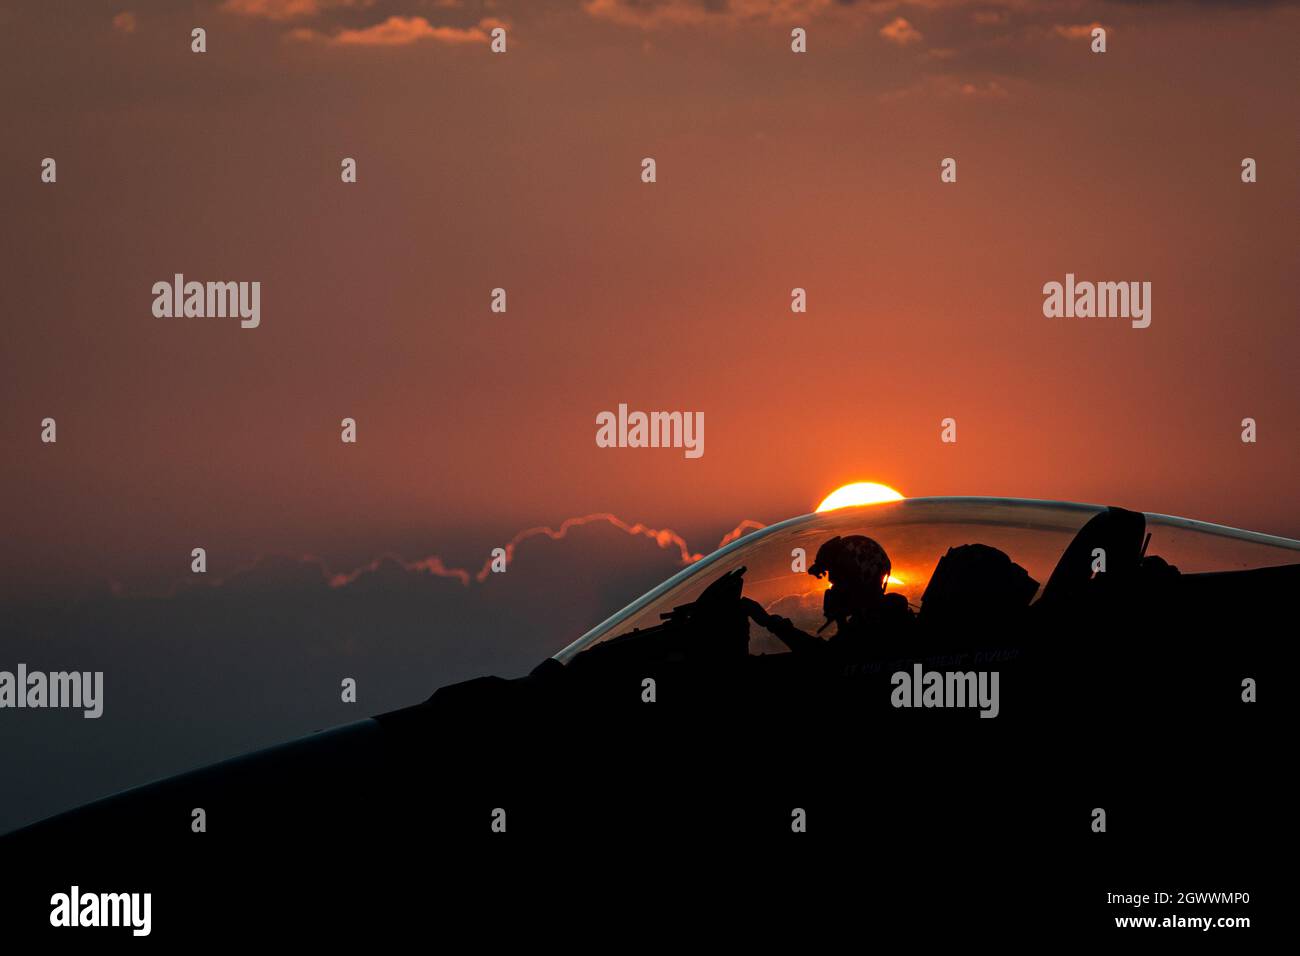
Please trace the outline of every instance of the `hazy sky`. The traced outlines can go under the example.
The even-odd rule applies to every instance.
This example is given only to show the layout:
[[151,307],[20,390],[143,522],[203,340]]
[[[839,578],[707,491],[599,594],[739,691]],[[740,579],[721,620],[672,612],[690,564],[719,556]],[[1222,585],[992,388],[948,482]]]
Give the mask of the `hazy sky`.
[[[846,480],[882,480],[909,494],[997,494],[1111,503],[1300,536],[1300,335],[1297,331],[1296,6],[1279,4],[605,0],[550,2],[255,0],[0,4],[0,73],[5,91],[0,370],[5,596],[56,592],[107,579],[140,588],[187,574],[191,547],[206,546],[219,573],[266,553],[319,554],[343,566],[391,551],[473,567],[519,528],[600,510],[690,534],[702,551],[744,517],[772,521],[805,511]],[[1044,319],[1042,285],[1070,271],[1081,279],[1152,282],[1152,326],[1140,331],[1121,319]],[[706,453],[596,448],[595,415],[618,406],[705,412]],[[261,281],[261,321],[153,317],[151,285],[180,271],[189,279]],[[485,31],[507,27],[508,53],[491,55]],[[1108,52],[1090,53],[1088,25],[1108,28]],[[790,52],[791,27],[807,27],[808,54]],[[358,420],[358,444],[340,443],[339,420]],[[489,312],[489,291],[507,288],[509,312]],[[357,159],[359,182],[340,183],[341,158]],[[808,314],[789,311],[794,286],[808,289]],[[942,158],[958,160],[958,183],[939,182]],[[58,444],[40,444],[44,417],[58,420]],[[1239,441],[1245,416],[1259,421],[1258,444]],[[958,420],[958,443],[940,443],[942,418]],[[1240,161],[1258,160],[1259,182],[1241,183]],[[57,184],[40,182],[42,158],[57,159]],[[189,52],[194,26],[207,29],[207,53]],[[639,181],[645,156],[657,159],[657,183]]]

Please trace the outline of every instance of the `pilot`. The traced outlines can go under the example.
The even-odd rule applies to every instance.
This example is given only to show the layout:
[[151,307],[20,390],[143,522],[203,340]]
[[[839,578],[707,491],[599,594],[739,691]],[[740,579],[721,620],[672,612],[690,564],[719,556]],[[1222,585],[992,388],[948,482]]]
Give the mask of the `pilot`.
[[817,578],[828,577],[831,586],[823,595],[823,610],[826,620],[817,634],[835,622],[837,630],[827,641],[799,630],[788,618],[770,615],[753,601],[748,608],[755,621],[769,630],[795,652],[833,652],[840,656],[851,656],[867,647],[867,639],[885,634],[893,635],[911,623],[912,615],[904,596],[885,593],[892,564],[884,549],[873,539],[859,534],[832,538],[821,546],[808,573]]

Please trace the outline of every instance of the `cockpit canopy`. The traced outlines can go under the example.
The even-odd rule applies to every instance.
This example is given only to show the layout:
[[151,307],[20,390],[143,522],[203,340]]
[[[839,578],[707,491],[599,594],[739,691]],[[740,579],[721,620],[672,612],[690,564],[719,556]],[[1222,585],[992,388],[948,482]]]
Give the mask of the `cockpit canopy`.
[[[747,535],[690,566],[588,632],[555,656],[562,663],[607,638],[655,626],[674,608],[694,602],[708,585],[730,571],[744,567],[744,595],[811,634],[824,626],[823,597],[830,579],[807,574],[821,545],[837,536],[865,535],[882,546],[890,561],[885,593],[900,595],[917,610],[939,562],[951,549],[976,544],[998,549],[1027,572],[1039,594],[1083,524],[1107,509],[1101,506],[1037,500],[938,496],[847,508],[794,518]],[[1184,574],[1246,570],[1300,563],[1300,541],[1239,530],[1187,519],[1149,513],[1144,516],[1150,540],[1144,554],[1158,556]],[[759,627],[750,631],[750,653],[784,653],[786,646]]]

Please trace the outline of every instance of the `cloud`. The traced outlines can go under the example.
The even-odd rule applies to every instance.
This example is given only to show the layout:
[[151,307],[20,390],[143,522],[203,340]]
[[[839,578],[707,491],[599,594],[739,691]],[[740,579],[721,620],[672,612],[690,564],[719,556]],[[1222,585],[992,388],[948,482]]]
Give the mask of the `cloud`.
[[[274,586],[347,588],[381,571],[454,579],[467,588],[473,581],[484,583],[492,574],[492,557],[487,558],[478,570],[448,566],[440,556],[432,555],[409,561],[389,552],[349,571],[331,571],[320,558],[309,555],[293,558],[272,555],[263,557],[223,579],[218,578],[203,584],[210,588],[245,587],[248,580]],[[571,533],[590,525],[607,526],[632,538],[650,539],[663,551],[675,552],[681,567],[704,558],[704,553],[694,552],[683,537],[671,529],[652,528],[640,522],[629,523],[612,514],[601,512],[565,519],[557,528],[537,525],[520,531],[503,545],[508,565],[513,565],[519,545],[532,539],[566,540]],[[716,547],[721,548],[751,531],[766,528],[765,523],[745,518],[722,538]],[[192,578],[186,580],[186,587],[196,586]]]
[[220,9],[224,12],[245,16],[280,21],[299,17],[314,16],[320,12],[320,0],[225,0]]
[[595,18],[606,20],[619,25],[649,30],[672,26],[688,26],[701,24],[709,20],[709,12],[700,5],[689,0],[667,0],[667,2],[647,4],[633,4],[623,0],[586,0],[584,7],[586,13]]
[[[805,25],[819,19],[864,24],[882,15],[895,17],[880,32],[887,40],[904,47],[922,39],[921,32],[898,13],[906,8],[923,9],[931,19],[928,25],[939,31],[952,31],[958,23],[985,26],[1006,26],[1014,16],[1044,27],[1065,11],[1075,11],[1089,7],[1080,0],[921,0],[582,0],[582,9],[593,19],[645,31],[708,26],[738,27],[748,25],[763,27],[775,24]],[[1148,6],[1160,11],[1160,16],[1178,13],[1196,15],[1204,11],[1229,10],[1234,5],[1264,9],[1296,4],[1296,0],[1110,0],[1111,6],[1126,7],[1135,15],[1149,15]],[[947,46],[961,47],[958,36],[949,34]]]
[[135,14],[129,11],[123,11],[115,16],[112,21],[113,28],[117,31],[126,34],[130,34],[135,32],[137,25],[137,20]]
[[312,42],[319,41],[332,46],[361,46],[382,47],[403,46],[422,41],[430,41],[446,45],[461,45],[488,42],[488,31],[506,24],[494,18],[485,18],[475,26],[464,28],[444,26],[435,27],[424,17],[391,16],[383,22],[359,29],[345,29],[333,34],[326,34],[307,28],[297,28],[288,34],[293,39]]
[[888,41],[899,46],[904,46],[921,41],[924,36],[905,19],[901,17],[897,17],[880,29],[879,34]]
[[1295,0],[1113,0],[1113,2],[1123,5],[1138,6],[1179,6],[1188,8],[1205,7],[1221,7],[1230,10],[1234,8],[1249,7],[1263,8],[1283,6],[1295,6]]
[[583,7],[586,13],[594,18],[643,30],[712,24],[735,24],[748,22],[783,23],[806,20],[836,5],[832,0],[584,0]]
[[[97,796],[261,746],[424,700],[438,686],[485,675],[520,676],[638,596],[675,574],[694,553],[674,532],[588,516],[594,520],[516,536],[518,550],[508,571],[475,583],[470,572],[448,575],[440,562],[381,558],[339,580],[316,558],[266,557],[217,584],[190,581],[190,586],[168,597],[104,596],[79,604],[52,602],[0,606],[0,638],[9,661],[68,660],[84,670],[103,670],[113,690],[92,742],[67,720],[1,748],[7,774],[47,767],[51,750],[76,754],[89,747],[99,759],[87,761],[78,777],[0,797],[0,831]],[[340,702],[341,678],[356,678],[360,703],[355,707]]]
[[1053,25],[1052,32],[1057,35],[1069,39],[1082,39],[1091,38],[1093,29],[1103,28],[1102,24],[1095,21],[1091,24],[1069,25]]
[[328,9],[370,7],[376,0],[225,0],[220,9],[225,12],[247,17],[278,21],[313,17]]

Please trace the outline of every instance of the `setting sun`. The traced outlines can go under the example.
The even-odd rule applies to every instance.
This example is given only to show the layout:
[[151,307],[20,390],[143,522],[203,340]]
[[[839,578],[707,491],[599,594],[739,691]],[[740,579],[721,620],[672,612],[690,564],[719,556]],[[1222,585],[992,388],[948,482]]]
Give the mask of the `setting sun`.
[[856,506],[903,500],[905,496],[889,486],[873,482],[856,482],[838,488],[825,498],[815,509],[818,513],[845,507]]

